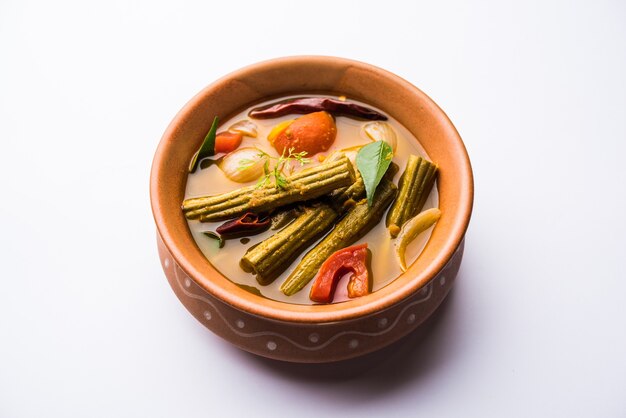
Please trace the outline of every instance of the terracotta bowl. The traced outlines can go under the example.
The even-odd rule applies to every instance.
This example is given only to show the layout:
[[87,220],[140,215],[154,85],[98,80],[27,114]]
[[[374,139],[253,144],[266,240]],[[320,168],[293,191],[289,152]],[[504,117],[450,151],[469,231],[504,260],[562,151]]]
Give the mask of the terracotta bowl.
[[[419,89],[394,74],[364,63],[334,57],[302,56],[283,58],[259,63],[234,72],[214,82],[191,99],[175,117],[162,137],[153,162],[150,188],[153,213],[158,233],[158,249],[165,275],[178,298],[194,317],[213,332],[244,350],[266,357],[295,362],[328,362],[351,358],[377,350],[407,335],[433,314],[451,289],[462,258],[465,232],[469,222],[473,200],[473,178],[469,159],[460,136],[443,111]],[[412,132],[440,168],[438,183],[441,216],[423,253],[407,272],[385,287],[367,296],[339,304],[310,306],[283,303],[259,297],[241,289],[218,272],[207,260],[194,242],[180,208],[184,194],[188,163],[208,130],[212,121],[208,115],[219,114],[223,121],[255,103],[274,97],[321,92],[340,94],[369,103],[388,112]]]

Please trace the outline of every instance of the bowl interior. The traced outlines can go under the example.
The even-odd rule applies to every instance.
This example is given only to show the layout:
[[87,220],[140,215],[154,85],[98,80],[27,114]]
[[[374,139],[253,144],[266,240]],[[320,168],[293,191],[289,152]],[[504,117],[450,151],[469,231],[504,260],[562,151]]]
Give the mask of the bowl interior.
[[[159,233],[178,264],[192,279],[208,292],[234,306],[252,313],[275,319],[302,322],[327,322],[354,318],[384,309],[403,299],[423,286],[443,268],[461,242],[468,224],[473,201],[473,182],[470,164],[465,148],[455,128],[441,109],[421,91],[406,81],[386,71],[370,65],[340,58],[315,56],[282,58],[253,65],[230,74],[210,85],[190,100],[176,116],[165,132],[156,153],[151,174],[151,196],[153,212]],[[408,271],[385,287],[367,296],[339,304],[306,306],[279,302],[256,296],[239,288],[213,268],[194,242],[180,207],[184,195],[188,163],[209,129],[214,115],[224,120],[249,106],[272,97],[321,92],[340,94],[371,104],[389,113],[407,128],[420,142],[434,162],[440,165],[438,184],[440,207],[442,214],[424,251]]]

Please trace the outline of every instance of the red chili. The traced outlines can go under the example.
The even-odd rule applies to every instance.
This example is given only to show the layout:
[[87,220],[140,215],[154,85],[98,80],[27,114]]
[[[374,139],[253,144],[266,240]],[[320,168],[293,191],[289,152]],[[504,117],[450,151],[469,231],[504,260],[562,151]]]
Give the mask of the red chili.
[[325,111],[335,116],[344,116],[368,120],[388,120],[386,116],[370,108],[353,103],[330,98],[318,97],[303,97],[279,102],[255,108],[250,111],[248,115],[253,118],[264,119],[273,118],[289,114],[306,114],[321,111]]
[[225,222],[216,229],[216,231],[223,239],[237,238],[245,236],[254,235],[262,232],[268,229],[270,225],[270,218],[266,216],[262,217],[253,213],[247,213],[240,217],[240,218]]
[[339,279],[347,273],[353,273],[349,280],[348,289],[348,297],[353,298],[363,296],[370,293],[371,284],[369,274],[367,267],[367,244],[361,244],[342,249],[332,254],[324,263],[321,267],[317,277],[312,286],[309,297],[312,301],[320,303],[331,303]]

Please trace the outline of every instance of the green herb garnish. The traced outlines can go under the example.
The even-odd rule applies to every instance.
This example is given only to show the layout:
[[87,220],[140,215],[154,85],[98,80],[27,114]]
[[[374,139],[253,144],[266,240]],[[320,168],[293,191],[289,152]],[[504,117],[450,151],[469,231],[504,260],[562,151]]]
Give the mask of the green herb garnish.
[[[297,161],[302,166],[309,163],[310,159],[306,158],[307,152],[294,153],[294,148],[289,148],[287,155],[284,153],[279,157],[274,157],[259,149],[258,155],[260,159],[265,159],[263,170],[265,172],[255,187],[260,188],[270,184],[273,178],[274,183],[277,188],[284,189],[288,186],[288,181],[285,175],[285,170],[289,164]],[[240,161],[239,170],[244,170],[250,167],[258,161],[244,159]],[[271,167],[271,160],[275,160],[275,165]]]
[[189,168],[189,172],[193,174],[197,168],[199,161],[207,157],[215,154],[215,142],[216,134],[218,123],[218,118],[219,117],[215,116],[211,127],[198,151],[193,155]]
[[368,204],[371,207],[376,188],[390,165],[393,155],[393,150],[390,145],[383,141],[376,141],[362,147],[357,154],[356,159],[356,165],[362,177],[365,186]]

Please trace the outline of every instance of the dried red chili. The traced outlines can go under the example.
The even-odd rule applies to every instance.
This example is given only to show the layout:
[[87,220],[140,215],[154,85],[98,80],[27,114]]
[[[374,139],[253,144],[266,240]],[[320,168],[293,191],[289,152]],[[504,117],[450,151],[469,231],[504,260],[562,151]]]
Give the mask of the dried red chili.
[[342,249],[332,254],[324,263],[321,267],[317,277],[312,286],[309,297],[312,301],[320,303],[331,303],[339,279],[347,273],[352,273],[348,285],[348,297],[353,298],[363,296],[370,293],[371,284],[367,267],[367,244],[361,244]]
[[344,116],[368,120],[388,120],[386,116],[370,108],[353,103],[330,98],[320,97],[303,97],[279,102],[255,108],[250,111],[248,115],[253,118],[264,119],[273,118],[289,114],[306,114],[321,111],[325,111],[335,116]]
[[254,235],[262,232],[268,229],[271,223],[269,217],[251,213],[247,213],[240,217],[240,218],[228,221],[218,227],[216,231],[222,238],[226,239],[237,238],[245,236]]

